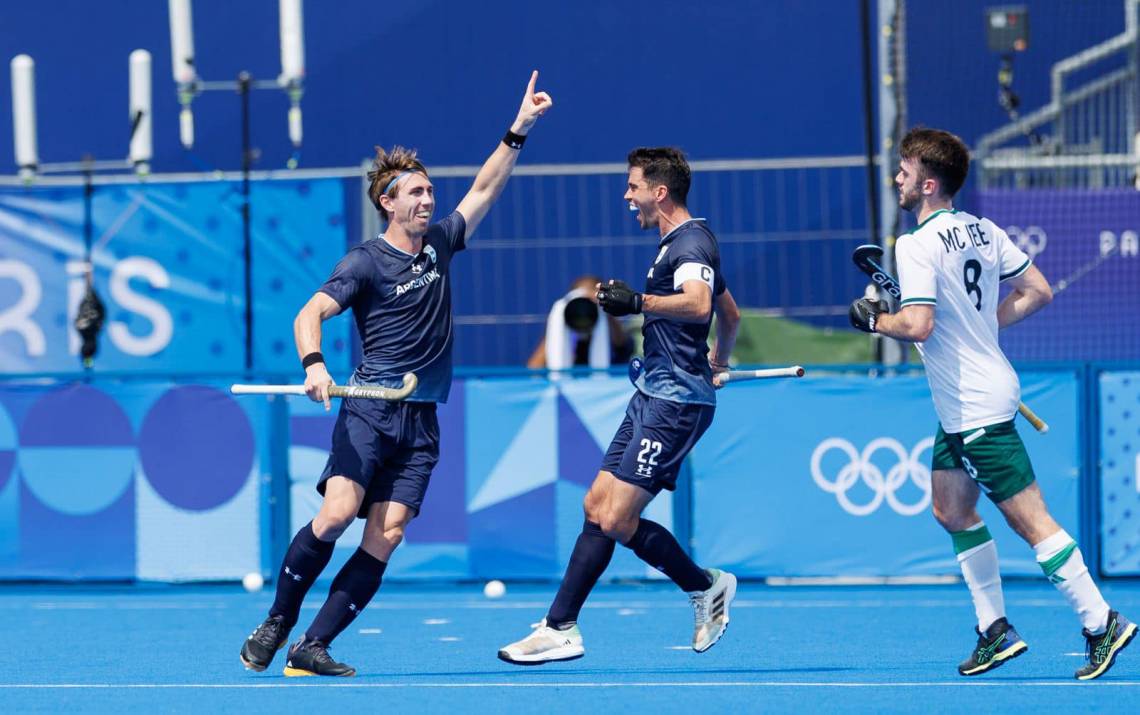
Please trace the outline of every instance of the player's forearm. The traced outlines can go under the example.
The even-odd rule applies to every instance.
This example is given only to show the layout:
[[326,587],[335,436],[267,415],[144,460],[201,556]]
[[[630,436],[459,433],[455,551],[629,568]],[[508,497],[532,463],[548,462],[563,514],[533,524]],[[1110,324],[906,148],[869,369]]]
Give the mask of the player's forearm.
[[479,197],[481,201],[489,204],[497,200],[509,178],[516,164],[520,151],[509,147],[501,142],[483,165],[476,176],[470,192]]
[[738,309],[730,312],[717,309],[716,314],[716,340],[710,355],[710,362],[721,366],[728,365],[737,337],[740,321],[740,314]]
[[1020,289],[1015,289],[998,305],[997,316],[999,328],[1004,328],[1014,324],[1028,317],[1042,308],[1051,301],[1051,293],[1047,295],[1036,291],[1027,291]]
[[736,342],[737,333],[736,326],[729,328],[722,327],[721,322],[718,317],[718,324],[716,334],[716,340],[710,353],[710,363],[719,366],[727,366]]
[[667,296],[660,296],[648,294],[643,294],[642,312],[647,314],[651,313],[679,321],[695,323],[704,323],[710,319],[712,308],[709,295],[693,294],[684,292],[673,295]]
[[[488,202],[494,202],[502,192],[517,162],[521,150],[511,148],[501,141],[492,154],[483,165],[475,178],[471,191],[480,195]],[[527,122],[522,118],[516,118],[509,129],[513,133],[525,137],[534,123],[533,119]]]
[[883,312],[876,317],[874,328],[876,333],[899,340],[910,342],[922,342],[928,339],[933,329],[933,322],[925,319],[921,316],[904,308],[901,312],[893,314]]

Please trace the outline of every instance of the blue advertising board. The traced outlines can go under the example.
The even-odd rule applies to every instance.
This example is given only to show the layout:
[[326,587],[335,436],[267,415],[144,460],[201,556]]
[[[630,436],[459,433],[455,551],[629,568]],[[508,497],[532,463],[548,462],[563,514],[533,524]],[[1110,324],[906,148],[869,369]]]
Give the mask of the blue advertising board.
[[267,416],[264,403],[235,400],[220,383],[179,384],[163,382],[56,383],[6,383],[0,391],[0,579],[191,580],[239,579],[246,573],[259,570],[261,496]]
[[[92,201],[94,286],[108,310],[94,371],[155,374],[236,372],[245,369],[245,295],[241,198],[237,182],[218,182],[98,186]],[[82,188],[0,189],[0,361],[6,373],[80,373],[79,338],[72,325],[85,285]],[[344,198],[340,181],[262,181],[252,188],[252,261],[254,308],[253,367],[261,373],[297,371],[291,324],[297,311],[317,289],[345,251]],[[325,324],[324,353],[333,367],[347,373],[351,351],[348,317],[339,317]]]
[[[227,395],[225,383],[103,379],[87,383],[17,380],[0,383],[0,578],[204,580],[235,579],[252,570],[275,571],[278,552],[321,504],[313,485],[323,470],[336,414],[302,397],[288,398],[286,414],[273,399]],[[850,375],[734,385],[720,392],[716,418],[693,452],[677,494],[662,492],[644,515],[690,539],[698,563],[731,569],[741,577],[957,574],[949,538],[931,517],[929,460],[935,421],[921,374],[877,379]],[[439,406],[441,456],[423,506],[390,566],[392,577],[421,579],[560,578],[583,523],[582,502],[633,391],[625,377],[600,376],[586,379],[486,378],[456,381],[450,402]],[[1069,372],[1023,372],[1023,398],[1052,425],[1047,436],[1018,423],[1051,511],[1064,527],[1077,536],[1080,455],[1077,378]],[[1114,573],[1134,573],[1136,495],[1128,461],[1135,382],[1127,374],[1105,389],[1105,408],[1120,432],[1104,431],[1105,566]],[[1015,537],[983,496],[978,507],[996,537],[1006,574],[1039,575],[1032,550]],[[621,547],[606,573],[606,578],[658,578],[659,574]],[[359,543],[363,523],[358,522],[340,539],[327,579]],[[277,498],[288,498],[292,511],[272,542],[267,522]],[[276,444],[287,451],[288,461],[275,462]]]
[[1103,372],[1099,377],[1099,428],[1100,500],[1101,570],[1107,575],[1140,576],[1140,371]]
[[[716,419],[693,453],[694,493],[693,535],[695,557],[703,564],[727,568],[742,576],[881,576],[957,574],[958,568],[948,534],[935,522],[930,509],[930,459],[937,422],[923,374],[875,378],[824,377],[745,384],[720,391]],[[1052,427],[1047,435],[1038,435],[1022,420],[1017,424],[1054,518],[1073,534],[1078,534],[1078,483],[1080,462],[1077,379],[1070,373],[1021,373],[1022,396]],[[997,540],[1004,574],[1040,574],[1031,548],[1009,530],[997,509],[982,495],[978,509]]]

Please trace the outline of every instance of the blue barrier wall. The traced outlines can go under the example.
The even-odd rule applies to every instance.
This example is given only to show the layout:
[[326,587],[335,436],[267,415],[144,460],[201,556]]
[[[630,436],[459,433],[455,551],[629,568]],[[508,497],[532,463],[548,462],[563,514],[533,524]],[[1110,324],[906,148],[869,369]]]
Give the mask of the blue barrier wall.
[[1100,489],[1101,569],[1104,574],[1140,576],[1140,371],[1103,372],[1099,377],[1099,411],[1101,418],[1098,431],[1099,447],[1097,455],[1100,466]]
[[268,433],[267,403],[234,400],[222,383],[183,385],[165,382],[104,382],[94,385],[79,383],[5,383],[0,393],[0,579],[98,579],[203,580],[234,579],[261,567],[262,473]]
[[[9,380],[0,384],[0,579],[120,579],[199,580],[233,579],[258,568],[271,575],[287,542],[320,504],[313,486],[323,467],[335,414],[303,399],[232,398],[220,379],[196,383],[97,380],[91,384]],[[657,499],[646,514],[676,531],[701,563],[727,566],[743,577],[786,575],[906,575],[958,573],[948,538],[929,515],[929,457],[935,422],[923,376],[912,374],[874,379],[855,375],[813,376],[797,381],[742,384],[722,391],[716,421],[694,451],[678,492]],[[581,502],[632,392],[623,376],[552,380],[535,377],[461,379],[440,411],[442,454],[420,518],[413,522],[390,570],[394,577],[420,579],[559,578],[582,523]],[[1070,533],[1099,535],[1104,575],[1140,574],[1137,552],[1136,428],[1140,371],[1028,370],[1022,372],[1023,398],[1052,425],[1047,436],[1018,423],[1052,513]],[[999,542],[1006,575],[1038,575],[1031,550],[1006,528],[995,508],[983,498],[980,508]],[[617,552],[608,577],[659,577],[624,549]],[[339,543],[336,559],[347,558],[360,539],[359,523]],[[1092,421],[1082,415],[1082,391],[1091,387]]]
[[[717,564],[744,575],[908,575],[958,573],[949,538],[930,514],[930,461],[936,422],[925,377],[921,373],[873,380],[829,377],[792,382],[751,383],[723,392],[715,421],[694,452],[694,553],[702,563]],[[1077,379],[1073,373],[1021,373],[1023,398],[1050,421],[1048,437],[1037,434],[1022,420],[1018,425],[1054,518],[1078,535],[1081,441]],[[1003,573],[1024,575],[1039,573],[1032,550],[1007,528],[998,511],[983,496],[979,509],[1001,546]]]

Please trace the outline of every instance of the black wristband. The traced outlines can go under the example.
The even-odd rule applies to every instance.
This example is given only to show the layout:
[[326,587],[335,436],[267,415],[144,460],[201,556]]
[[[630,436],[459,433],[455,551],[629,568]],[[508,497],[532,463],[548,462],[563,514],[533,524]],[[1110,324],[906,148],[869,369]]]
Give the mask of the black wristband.
[[521,135],[514,133],[509,128],[502,140],[502,142],[510,148],[518,150],[522,148],[526,140],[526,135]]
[[301,362],[303,369],[306,369],[312,365],[325,362],[324,358],[321,352],[317,351],[318,352],[312,352],[304,356]]

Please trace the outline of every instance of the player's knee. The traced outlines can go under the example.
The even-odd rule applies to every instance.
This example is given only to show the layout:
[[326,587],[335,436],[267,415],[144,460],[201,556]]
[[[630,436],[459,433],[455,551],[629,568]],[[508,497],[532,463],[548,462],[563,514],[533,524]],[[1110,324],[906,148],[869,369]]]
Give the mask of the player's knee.
[[382,533],[382,540],[393,550],[401,544],[404,538],[404,527],[401,525],[386,528]]
[[319,517],[314,519],[312,527],[313,531],[317,538],[323,541],[334,541],[341,536],[351,523],[352,518],[344,519],[335,516],[327,515],[323,518]]
[[631,538],[636,530],[638,518],[635,516],[631,518],[625,515],[609,512],[602,515],[597,522],[606,536],[623,544]]
[[936,521],[945,528],[949,529],[948,523],[952,520],[953,512],[936,502],[932,504],[932,513]]
[[594,523],[601,523],[603,507],[603,500],[592,491],[586,493],[586,495],[583,500],[583,508],[586,519]]
[[980,520],[973,508],[965,509],[957,508],[953,505],[936,503],[932,504],[932,511],[936,520],[943,528],[949,532],[961,531],[967,529],[975,524]]
[[366,528],[362,544],[364,550],[382,560],[387,561],[390,556],[402,542],[404,537],[404,525],[376,528]]
[[313,532],[320,539],[326,541],[334,540],[340,537],[357,516],[357,508],[355,504],[340,502],[325,503],[322,507],[320,512],[313,521]]

